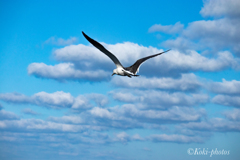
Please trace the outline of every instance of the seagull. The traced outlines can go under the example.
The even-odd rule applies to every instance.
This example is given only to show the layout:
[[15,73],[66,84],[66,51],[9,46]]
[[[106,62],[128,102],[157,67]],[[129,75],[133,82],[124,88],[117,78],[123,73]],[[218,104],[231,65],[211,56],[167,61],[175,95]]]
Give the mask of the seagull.
[[136,74],[139,72],[139,68],[142,63],[148,59],[160,55],[169,51],[170,49],[166,51],[156,54],[145,57],[138,60],[132,65],[128,67],[123,67],[122,65],[115,55],[110,52],[103,46],[98,42],[88,36],[83,32],[82,31],[83,36],[94,46],[109,57],[115,64],[117,68],[113,70],[113,72],[112,76],[116,74],[117,75],[124,76],[128,76],[129,78],[133,78],[130,76],[140,76]]

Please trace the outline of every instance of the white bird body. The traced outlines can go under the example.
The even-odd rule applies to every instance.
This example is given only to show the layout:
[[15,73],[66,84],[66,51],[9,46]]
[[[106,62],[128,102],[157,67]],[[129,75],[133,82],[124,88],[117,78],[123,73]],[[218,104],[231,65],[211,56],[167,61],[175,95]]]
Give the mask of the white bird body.
[[115,74],[122,76],[127,76],[131,78],[131,76],[138,76],[140,75],[136,75],[139,70],[140,65],[145,61],[150,58],[160,55],[163,53],[168,52],[169,50],[156,54],[145,57],[138,60],[131,66],[129,67],[123,67],[122,65],[115,55],[114,55],[106,49],[99,43],[88,36],[83,32],[82,32],[84,36],[90,43],[101,51],[109,57],[115,64],[117,68],[113,70],[113,72],[112,77]]
[[118,75],[125,76],[125,72],[122,70],[125,70],[121,67],[117,67],[117,68],[113,70],[113,75],[114,73]]
[[117,67],[117,68],[113,70],[113,74],[112,75],[116,74],[122,76],[129,76],[127,77],[135,76],[139,76],[137,75],[136,75],[126,70],[122,67]]

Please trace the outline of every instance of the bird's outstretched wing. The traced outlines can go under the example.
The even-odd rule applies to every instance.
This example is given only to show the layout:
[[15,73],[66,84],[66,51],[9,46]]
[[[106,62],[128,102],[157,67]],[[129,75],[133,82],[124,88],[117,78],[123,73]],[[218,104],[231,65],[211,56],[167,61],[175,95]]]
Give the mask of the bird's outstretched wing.
[[170,49],[169,50],[156,54],[145,57],[138,60],[131,66],[130,67],[126,67],[125,69],[133,73],[134,74],[136,74],[141,64],[145,61],[150,58],[153,58],[154,57],[162,54],[169,51]]
[[122,64],[120,62],[116,57],[115,55],[114,55],[106,49],[99,43],[85,34],[83,31],[82,33],[87,40],[94,46],[104,53],[105,54],[114,62],[117,67],[121,67],[123,68]]

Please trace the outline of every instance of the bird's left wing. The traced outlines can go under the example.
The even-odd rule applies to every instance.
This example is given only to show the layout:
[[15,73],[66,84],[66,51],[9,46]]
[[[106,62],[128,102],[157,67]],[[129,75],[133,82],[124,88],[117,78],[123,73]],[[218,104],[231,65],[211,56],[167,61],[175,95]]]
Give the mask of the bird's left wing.
[[122,64],[120,62],[116,57],[115,55],[114,55],[106,49],[99,43],[85,34],[83,31],[82,33],[87,40],[94,46],[104,53],[105,54],[114,62],[117,67],[121,67],[123,68]]

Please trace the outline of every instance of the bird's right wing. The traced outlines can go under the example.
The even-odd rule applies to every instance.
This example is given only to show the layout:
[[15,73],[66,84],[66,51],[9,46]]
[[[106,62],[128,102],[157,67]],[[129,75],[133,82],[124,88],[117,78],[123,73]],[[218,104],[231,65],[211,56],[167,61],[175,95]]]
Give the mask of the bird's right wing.
[[156,54],[145,57],[138,60],[131,66],[126,68],[128,70],[134,74],[136,74],[141,64],[145,61],[150,58],[153,58],[154,57],[162,54],[169,51],[170,49],[169,50]]
[[114,55],[106,49],[99,43],[85,34],[83,31],[82,33],[87,40],[94,46],[104,53],[105,54],[114,62],[117,67],[121,67],[123,68],[122,64],[120,62],[116,57],[115,55]]

